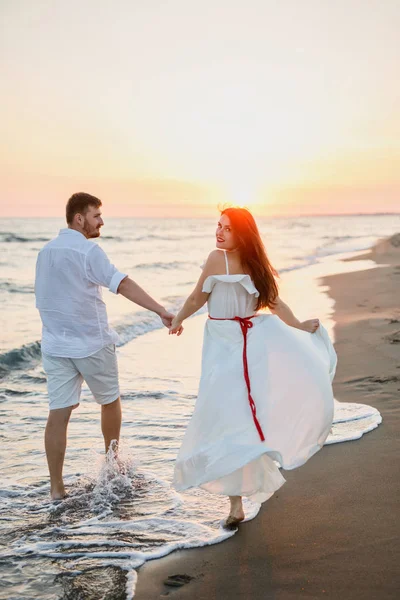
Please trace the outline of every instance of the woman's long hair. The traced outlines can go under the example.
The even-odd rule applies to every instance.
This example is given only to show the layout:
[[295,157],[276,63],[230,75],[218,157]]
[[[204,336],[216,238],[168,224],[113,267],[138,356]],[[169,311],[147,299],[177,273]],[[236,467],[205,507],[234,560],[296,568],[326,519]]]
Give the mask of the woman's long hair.
[[236,247],[240,253],[242,266],[246,274],[250,275],[259,293],[257,306],[257,310],[268,307],[273,309],[278,293],[278,288],[275,278],[278,274],[269,261],[268,257],[256,223],[250,211],[244,208],[236,207],[230,207],[221,211],[221,215],[226,214],[230,220],[232,231],[236,239]]

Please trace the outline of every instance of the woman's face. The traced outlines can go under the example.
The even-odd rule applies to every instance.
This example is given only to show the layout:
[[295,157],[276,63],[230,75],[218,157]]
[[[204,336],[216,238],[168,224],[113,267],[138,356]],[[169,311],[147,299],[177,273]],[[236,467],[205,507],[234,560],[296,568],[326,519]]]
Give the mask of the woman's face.
[[229,250],[233,250],[235,247],[235,242],[234,235],[232,231],[229,218],[226,214],[222,214],[218,222],[216,232],[216,247],[220,249]]

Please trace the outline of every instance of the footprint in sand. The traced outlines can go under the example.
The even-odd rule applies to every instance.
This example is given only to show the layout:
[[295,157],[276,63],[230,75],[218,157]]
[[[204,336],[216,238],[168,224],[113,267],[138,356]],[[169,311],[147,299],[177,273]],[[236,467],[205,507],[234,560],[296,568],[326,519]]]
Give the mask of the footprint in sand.
[[400,330],[397,331],[387,336],[386,337],[385,339],[389,341],[390,344],[396,344],[400,343]]
[[[189,583],[195,578],[187,574],[177,574],[175,575],[168,576],[168,578],[164,581],[164,585],[173,588],[179,588]],[[169,594],[169,592],[166,593]]]
[[393,376],[388,376],[384,377],[376,376],[369,376],[350,380],[346,383],[351,384],[355,384],[359,388],[368,391],[375,391],[380,388],[384,385],[391,383],[396,383],[400,382],[400,376],[395,375]]

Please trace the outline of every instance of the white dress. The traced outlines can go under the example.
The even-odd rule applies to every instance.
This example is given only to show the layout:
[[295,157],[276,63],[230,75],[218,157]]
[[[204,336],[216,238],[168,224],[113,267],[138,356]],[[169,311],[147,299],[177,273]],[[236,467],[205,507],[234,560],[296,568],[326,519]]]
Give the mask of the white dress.
[[209,315],[217,320],[208,319],[205,326],[202,362],[202,372],[195,409],[184,436],[175,466],[174,485],[178,491],[197,486],[212,493],[233,496],[245,496],[257,502],[265,502],[285,481],[276,463],[285,469],[293,469],[302,465],[323,446],[332,425],[334,403],[331,383],[336,367],[336,354],[326,331],[322,325],[312,334],[288,326],[275,315],[260,313],[253,318],[247,332],[247,360],[252,399],[256,408],[256,416],[252,411],[245,377],[244,352],[244,335],[239,321],[224,320],[255,315],[256,298],[260,296],[249,275],[230,275],[226,255],[227,275],[212,275],[204,281],[203,292],[210,293],[208,304]]

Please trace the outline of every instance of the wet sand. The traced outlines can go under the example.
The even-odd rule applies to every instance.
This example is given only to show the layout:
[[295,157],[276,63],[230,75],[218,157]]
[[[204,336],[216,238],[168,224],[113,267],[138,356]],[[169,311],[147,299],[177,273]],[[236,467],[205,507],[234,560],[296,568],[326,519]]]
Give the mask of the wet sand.
[[[372,252],[362,256],[378,263],[380,268],[332,276],[323,280],[335,302],[335,334],[339,363],[334,385],[335,396],[339,401],[370,404],[378,408],[384,422],[375,430],[356,441],[326,446],[304,466],[297,470],[284,473],[287,482],[262,508],[256,519],[242,525],[237,534],[223,543],[213,546],[175,552],[163,559],[146,563],[139,571],[135,600],[153,600],[157,598],[208,600],[320,599],[325,598],[345,600],[397,598],[400,590],[399,512],[400,484],[398,457],[400,453],[399,430],[400,377],[400,234],[378,244]],[[168,587],[164,583],[167,577],[179,574],[194,578],[179,587]]]

